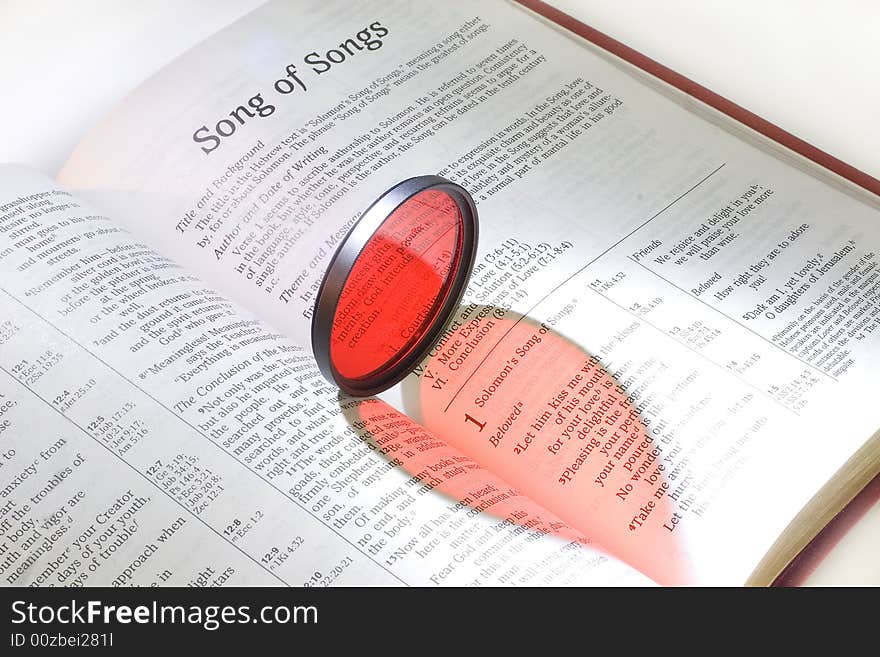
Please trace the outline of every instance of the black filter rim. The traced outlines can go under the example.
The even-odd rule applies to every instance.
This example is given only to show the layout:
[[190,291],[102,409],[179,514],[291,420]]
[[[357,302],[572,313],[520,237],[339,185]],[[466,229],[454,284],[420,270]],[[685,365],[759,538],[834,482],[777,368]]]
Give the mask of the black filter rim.
[[[472,197],[464,188],[440,176],[426,175],[406,179],[383,193],[361,216],[342,241],[330,262],[317,294],[312,320],[311,333],[313,352],[319,368],[324,377],[352,396],[370,396],[388,389],[400,381],[425,357],[436,341],[448,319],[458,306],[473,268],[478,238],[478,222],[476,206]],[[458,233],[457,250],[460,256],[452,261],[454,270],[449,273],[442,289],[445,296],[433,319],[413,345],[409,346],[401,358],[389,360],[388,365],[360,378],[345,377],[332,364],[330,347],[333,321],[339,300],[353,268],[363,250],[386,220],[409,199],[427,190],[442,191],[449,195],[457,205],[461,221],[461,229]]]

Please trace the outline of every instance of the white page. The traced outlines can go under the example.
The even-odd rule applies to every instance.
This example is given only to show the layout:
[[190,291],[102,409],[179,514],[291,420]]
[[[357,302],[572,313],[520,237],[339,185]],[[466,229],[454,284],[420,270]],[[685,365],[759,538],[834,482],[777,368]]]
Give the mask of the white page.
[[[668,474],[699,485],[661,501],[666,518],[651,517],[651,531],[674,527],[662,540],[625,529],[656,489],[624,502],[592,482],[603,464],[593,458],[571,491],[554,488],[556,477],[535,484],[527,473],[539,470],[471,436],[478,424],[462,424],[465,412],[478,419],[472,397],[449,406],[450,390],[411,395],[401,390],[387,397],[436,433],[558,511],[575,499],[613,510],[614,526],[590,527],[589,519],[566,517],[584,531],[598,531],[617,553],[658,579],[679,574],[655,571],[668,550],[695,581],[742,582],[791,518],[878,427],[869,402],[871,375],[877,365],[873,251],[877,245],[876,210],[746,144],[642,84],[587,49],[503,2],[426,6],[389,2],[369,6],[327,3],[301,10],[273,3],[199,47],[151,81],[81,146],[64,171],[63,180],[91,190],[152,244],[193,267],[284,332],[307,343],[309,304],[332,245],[310,250],[300,241],[271,272],[256,271],[251,282],[177,226],[228,168],[247,155],[243,168],[262,179],[255,195],[276,189],[294,199],[282,219],[272,217],[260,231],[301,227],[300,213],[320,195],[349,190],[322,213],[316,240],[338,233],[387,186],[412,175],[437,171],[472,190],[481,216],[480,264],[465,300],[504,309],[499,326],[527,314],[533,324],[546,320],[580,351],[580,357],[560,348],[575,363],[594,354],[623,387],[657,402],[639,415],[661,429]],[[240,102],[262,89],[277,107],[271,116],[249,120],[208,155],[192,140],[193,128],[225,116]],[[376,21],[389,30],[380,49],[359,51],[321,75],[303,64],[306,52],[324,52]],[[824,293],[851,284],[853,324],[833,327],[809,352],[799,340],[834,310]],[[272,82],[289,62],[296,64],[307,89],[271,96]],[[532,396],[530,410],[542,406],[550,389],[528,384],[539,374],[521,370],[517,377]],[[291,157],[272,171],[258,157],[281,144]],[[289,165],[308,154],[308,172],[284,181]],[[581,449],[573,445],[552,455],[556,470]],[[478,349],[446,382],[471,375]],[[257,214],[235,208],[243,235]],[[360,161],[378,165],[361,179],[351,170]],[[270,293],[253,282],[265,275],[279,279]],[[497,371],[473,375],[472,384],[493,382]],[[495,408],[488,423],[504,421],[510,408]],[[360,153],[345,165],[338,151]],[[559,365],[560,385],[572,375]],[[278,290],[295,287],[283,300]],[[309,182],[326,178],[316,191]],[[653,552],[652,564],[638,561]]]

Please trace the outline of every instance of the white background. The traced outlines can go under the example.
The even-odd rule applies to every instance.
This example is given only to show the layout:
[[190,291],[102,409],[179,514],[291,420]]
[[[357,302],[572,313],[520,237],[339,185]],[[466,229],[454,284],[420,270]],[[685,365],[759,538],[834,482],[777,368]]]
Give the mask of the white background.
[[[552,4],[875,177],[880,178],[880,3],[870,0],[625,0],[551,0]],[[130,90],[186,49],[260,4],[261,0],[154,0],[150,2],[109,0],[0,0],[0,162],[23,162],[54,175],[79,139]],[[848,533],[806,582],[812,584],[880,584],[880,561],[875,558],[880,539],[880,506],[879,502]]]

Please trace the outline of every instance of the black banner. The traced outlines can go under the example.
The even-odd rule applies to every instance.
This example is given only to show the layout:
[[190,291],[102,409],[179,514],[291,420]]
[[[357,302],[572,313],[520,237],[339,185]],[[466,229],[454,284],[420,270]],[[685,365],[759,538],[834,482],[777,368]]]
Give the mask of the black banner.
[[[78,647],[125,650],[176,650],[182,648],[237,650],[277,647],[300,648],[308,647],[340,648],[353,642],[368,653],[418,646],[465,646],[474,638],[497,646],[529,640],[576,649],[594,648],[606,639],[621,647],[693,640],[698,635],[730,636],[744,632],[753,637],[765,630],[779,637],[808,626],[813,617],[817,628],[834,626],[833,609],[846,610],[847,625],[858,625],[859,611],[850,591],[846,595],[849,604],[828,604],[832,598],[841,598],[840,591],[825,590],[687,589],[364,589],[281,589],[249,588],[211,589],[20,589],[4,589],[1,595],[3,631],[0,641],[0,654],[6,655],[22,649]],[[860,606],[869,614],[870,606]]]

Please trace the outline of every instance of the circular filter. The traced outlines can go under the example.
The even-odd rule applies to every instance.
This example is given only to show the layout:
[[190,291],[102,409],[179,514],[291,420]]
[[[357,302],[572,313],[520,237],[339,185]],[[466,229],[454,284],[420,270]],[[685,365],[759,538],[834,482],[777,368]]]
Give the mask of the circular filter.
[[350,395],[365,396],[381,392],[403,379],[431,348],[449,316],[457,306],[473,266],[477,239],[477,213],[472,197],[461,187],[439,176],[423,176],[405,180],[384,193],[358,220],[341,244],[331,262],[318,293],[312,325],[312,339],[314,355],[324,376]]

